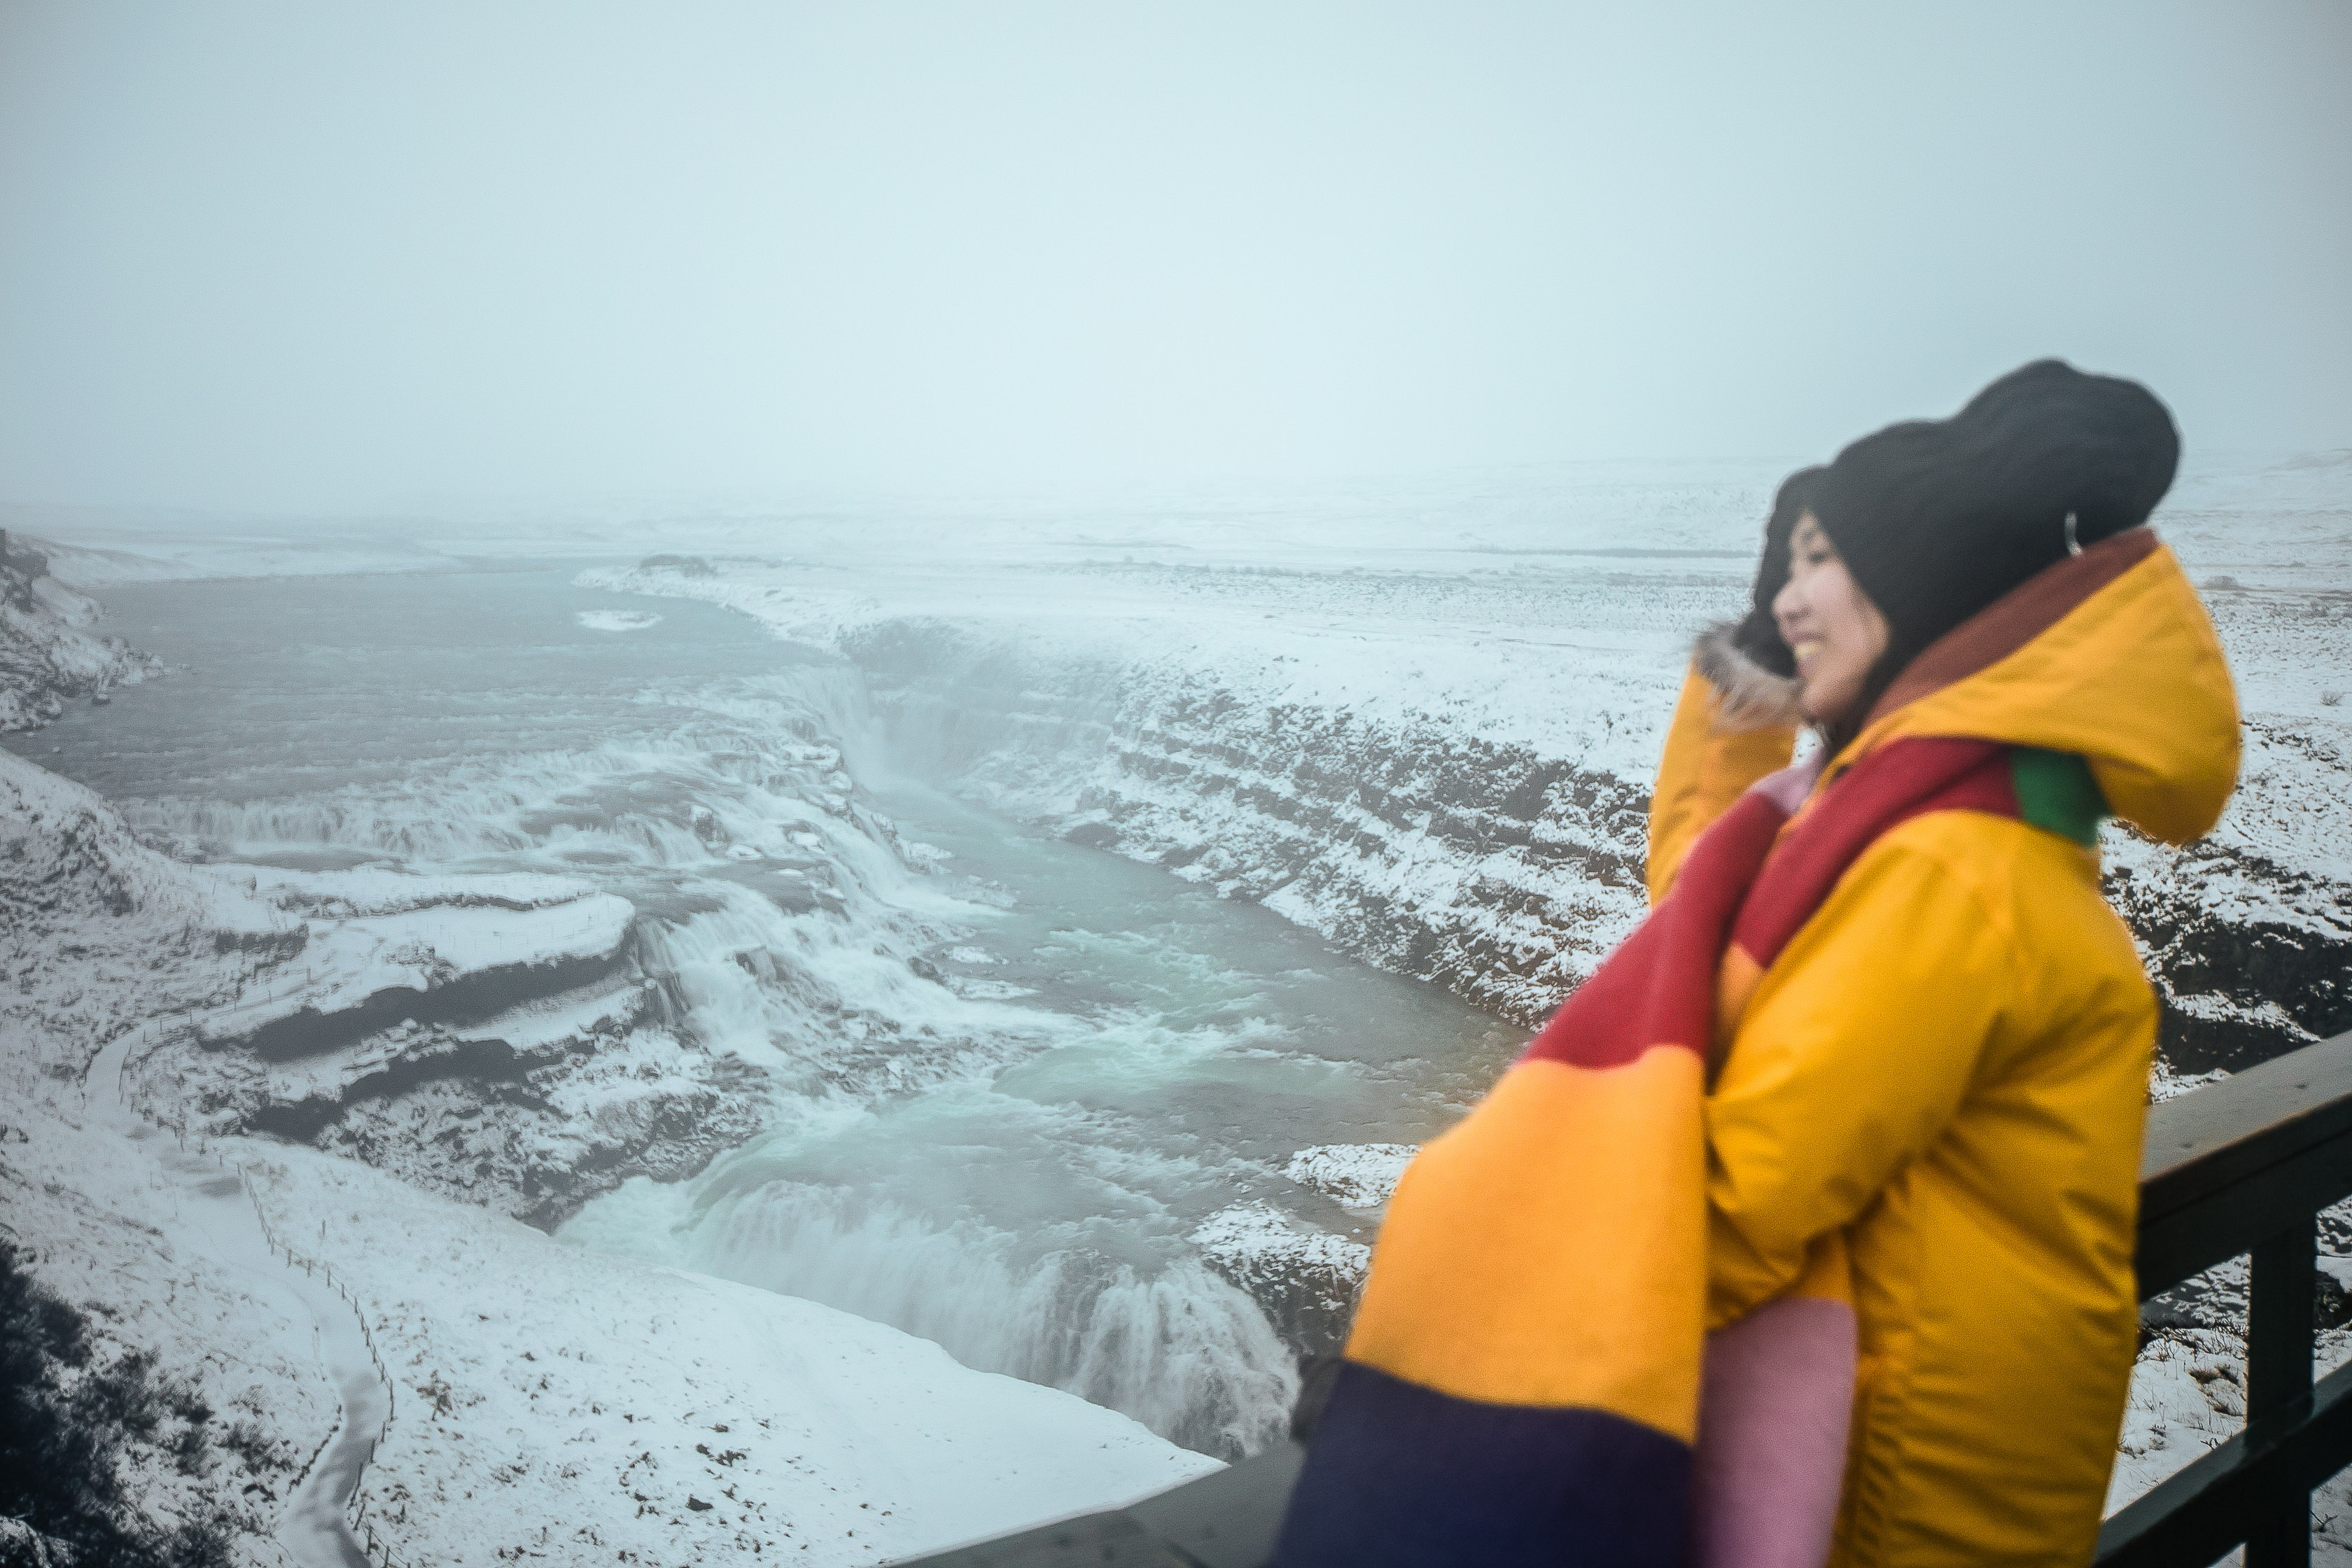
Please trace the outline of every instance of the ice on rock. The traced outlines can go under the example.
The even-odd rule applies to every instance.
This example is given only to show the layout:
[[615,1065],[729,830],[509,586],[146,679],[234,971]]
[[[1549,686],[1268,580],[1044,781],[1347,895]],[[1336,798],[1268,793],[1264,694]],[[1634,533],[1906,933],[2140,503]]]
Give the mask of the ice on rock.
[[1346,1207],[1375,1210],[1386,1204],[1416,1151],[1416,1146],[1391,1142],[1346,1145],[1322,1145],[1300,1151],[1286,1163],[1284,1173],[1290,1180],[1327,1194]]
[[583,611],[576,614],[576,622],[585,629],[616,633],[622,633],[646,629],[660,623],[664,617],[657,613],[644,611]]

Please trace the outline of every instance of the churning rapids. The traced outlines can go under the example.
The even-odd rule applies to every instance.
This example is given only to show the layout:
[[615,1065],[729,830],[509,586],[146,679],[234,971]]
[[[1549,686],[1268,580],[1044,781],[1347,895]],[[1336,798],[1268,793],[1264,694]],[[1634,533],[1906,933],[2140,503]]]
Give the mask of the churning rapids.
[[120,585],[106,594],[115,627],[180,669],[11,744],[111,798],[134,827],[182,856],[296,868],[558,872],[627,899],[637,911],[634,953],[682,1032],[749,1069],[762,1104],[755,1133],[680,1182],[635,1177],[564,1220],[563,1238],[809,1298],[934,1339],[964,1363],[1072,1390],[1194,1448],[1231,1456],[1272,1437],[1294,1392],[1298,1316],[1276,1323],[1230,1249],[1252,1235],[1312,1260],[1364,1242],[1373,1217],[1283,1173],[1302,1149],[1419,1142],[1459,1113],[1523,1037],[1432,988],[1370,970],[1256,906],[1223,900],[1157,869],[1033,832],[958,798],[943,741],[870,718],[859,672],[709,605],[575,588],[576,563],[478,574]]

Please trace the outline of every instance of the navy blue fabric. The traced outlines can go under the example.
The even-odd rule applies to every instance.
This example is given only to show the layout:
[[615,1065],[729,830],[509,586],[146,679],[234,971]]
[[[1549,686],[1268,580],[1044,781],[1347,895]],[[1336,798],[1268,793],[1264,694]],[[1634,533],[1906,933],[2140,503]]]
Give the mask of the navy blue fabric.
[[1485,1404],[1453,1398],[1352,1363],[1344,1365],[1316,1426],[1277,1544],[1274,1568],[1441,1568],[1447,1564],[1514,1568],[1680,1568],[1685,1531],[1691,1459],[1687,1445],[1627,1418],[1591,1409],[1544,1409]]

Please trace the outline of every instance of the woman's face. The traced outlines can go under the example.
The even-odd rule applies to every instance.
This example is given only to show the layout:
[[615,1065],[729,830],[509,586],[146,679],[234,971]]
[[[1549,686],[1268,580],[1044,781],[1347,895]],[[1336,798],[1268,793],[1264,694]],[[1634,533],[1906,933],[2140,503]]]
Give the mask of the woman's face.
[[1885,618],[1856,585],[1826,534],[1809,511],[1801,517],[1790,535],[1791,574],[1772,605],[1779,630],[1795,656],[1801,706],[1816,724],[1834,724],[1852,717],[1873,669],[1889,643]]

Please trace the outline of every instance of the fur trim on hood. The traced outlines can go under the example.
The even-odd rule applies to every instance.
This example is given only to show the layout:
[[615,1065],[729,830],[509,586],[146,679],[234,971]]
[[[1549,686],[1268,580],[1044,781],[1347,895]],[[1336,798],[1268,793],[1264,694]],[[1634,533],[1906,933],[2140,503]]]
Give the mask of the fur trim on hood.
[[1692,654],[1696,669],[1714,686],[1718,697],[1717,728],[1727,732],[1743,732],[1778,727],[1801,725],[1806,721],[1799,702],[1800,685],[1795,679],[1776,674],[1755,660],[1739,647],[1735,637],[1742,623],[1727,620],[1709,625],[1698,637]]

